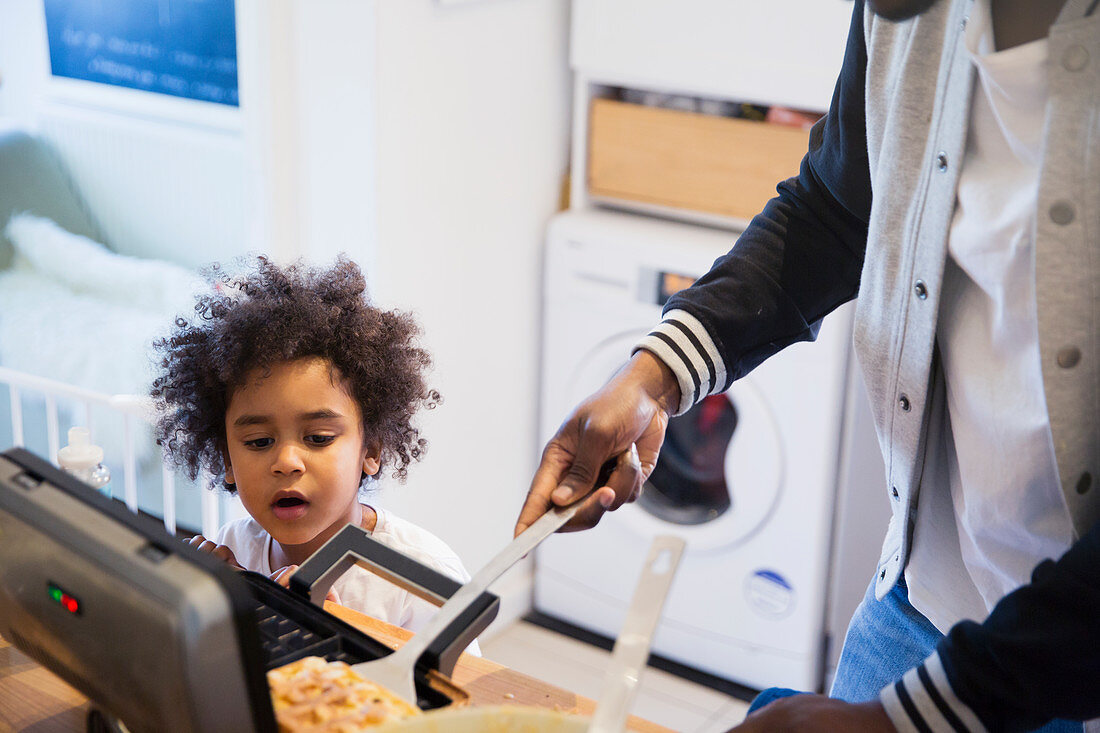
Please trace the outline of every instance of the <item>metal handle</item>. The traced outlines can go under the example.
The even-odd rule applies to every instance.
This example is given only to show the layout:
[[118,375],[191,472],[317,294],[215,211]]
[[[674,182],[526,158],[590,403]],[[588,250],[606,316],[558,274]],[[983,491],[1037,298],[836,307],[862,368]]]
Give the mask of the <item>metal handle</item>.
[[[438,606],[443,605],[463,587],[461,583],[374,539],[362,528],[348,524],[303,563],[290,578],[289,589],[321,606],[333,583],[351,567],[357,564],[398,585],[413,594]],[[460,654],[495,618],[499,610],[499,597],[483,591],[436,636],[426,648],[420,664],[450,676]]]
[[431,648],[435,648],[437,638],[444,638],[449,634],[457,619],[465,618],[471,606],[486,594],[487,588],[516,562],[533,550],[541,541],[561,527],[573,517],[582,499],[564,507],[555,507],[549,510],[514,539],[474,575],[472,579],[451,596],[424,628],[419,631],[392,655],[394,665],[408,664],[409,668],[425,666],[426,660],[425,655]]

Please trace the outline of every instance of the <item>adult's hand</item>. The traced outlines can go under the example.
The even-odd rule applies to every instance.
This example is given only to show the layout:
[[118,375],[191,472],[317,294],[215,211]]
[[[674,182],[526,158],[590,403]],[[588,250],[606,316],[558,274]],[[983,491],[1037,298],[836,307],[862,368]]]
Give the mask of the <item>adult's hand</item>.
[[[515,534],[519,534],[555,504],[565,505],[595,489],[562,531],[586,529],[596,525],[605,512],[637,498],[645,481],[655,467],[670,415],[680,400],[679,387],[671,369],[645,350],[638,352],[604,387],[580,404],[566,420],[546,446],[515,528]],[[613,460],[613,467],[606,481],[597,487],[602,468]]]
[[848,703],[819,695],[802,694],[777,699],[747,717],[742,724],[732,729],[729,733],[805,733],[843,731],[853,733],[896,733],[896,729],[878,701],[856,704]]

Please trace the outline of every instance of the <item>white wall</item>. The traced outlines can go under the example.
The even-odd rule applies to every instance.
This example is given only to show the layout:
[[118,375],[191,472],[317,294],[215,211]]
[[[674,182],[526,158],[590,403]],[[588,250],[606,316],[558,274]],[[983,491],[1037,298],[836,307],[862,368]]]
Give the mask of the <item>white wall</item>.
[[378,5],[378,238],[375,292],[379,302],[413,310],[419,316],[436,361],[434,380],[446,402],[422,423],[431,446],[423,463],[410,469],[408,485],[388,489],[387,504],[442,535],[474,570],[507,542],[537,461],[536,431],[541,255],[546,220],[554,213],[568,158],[570,79],[567,67],[567,2],[563,0],[490,0],[448,5],[431,0],[382,0]]
[[4,0],[0,5],[0,118],[26,126],[34,114],[34,101],[42,80],[48,72],[48,57],[45,52],[44,25],[41,2],[33,0]]
[[246,153],[256,215],[250,223],[250,240],[282,260],[303,255],[324,262],[345,251],[365,266],[372,261],[376,230],[377,150],[375,92],[377,87],[376,44],[377,2],[370,0],[237,0],[239,79]]

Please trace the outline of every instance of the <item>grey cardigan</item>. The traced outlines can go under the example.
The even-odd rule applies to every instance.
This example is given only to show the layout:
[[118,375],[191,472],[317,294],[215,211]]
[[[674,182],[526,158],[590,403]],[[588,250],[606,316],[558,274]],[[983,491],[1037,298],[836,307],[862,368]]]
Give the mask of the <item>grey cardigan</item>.
[[[974,72],[962,42],[970,0],[942,0],[925,13],[903,24],[881,20],[868,11],[852,26],[863,42],[849,45],[829,115],[814,128],[800,175],[778,185],[779,193],[750,224],[733,249],[691,288],[668,300],[664,320],[639,345],[668,363],[681,385],[680,413],[708,394],[720,392],[772,354],[794,341],[814,339],[821,317],[858,293],[853,339],[867,386],[886,469],[886,486],[893,512],[878,567],[875,596],[882,598],[895,584],[906,564],[920,490],[935,385],[935,327],[959,168],[965,145]],[[1078,537],[1100,518],[1100,247],[1100,14],[1082,19],[1090,0],[1070,0],[1050,35],[1050,95],[1036,220],[1037,292],[1042,371],[1061,484]],[[688,353],[673,344],[685,335],[695,348]],[[722,356],[722,364],[712,364],[712,353]]]
[[[942,0],[925,13],[905,23],[887,23],[857,5],[844,62],[828,116],[813,129],[799,176],[779,184],[777,193],[726,254],[693,286],[668,300],[664,319],[639,345],[668,363],[681,385],[680,413],[708,394],[720,392],[769,356],[792,342],[814,338],[821,319],[839,304],[858,295],[854,336],[886,465],[886,488],[893,512],[876,575],[876,595],[881,598],[895,585],[907,562],[920,491],[931,413],[942,403],[934,341],[939,298],[959,168],[965,144],[974,73],[962,41],[970,0]],[[1064,557],[1039,564],[1030,583],[1004,597],[983,622],[964,621],[954,626],[927,661],[884,690],[881,698],[902,730],[1019,730],[1056,717],[1088,718],[1100,715],[1100,492],[1100,242],[1100,13],[1086,16],[1100,0],[1069,0],[1049,36],[1050,90],[1036,219],[1036,285],[1043,380],[1061,485],[1078,539]]]
[[[897,490],[892,521],[884,543],[876,589],[879,599],[894,585],[905,565],[919,493],[928,422],[938,302],[959,171],[965,145],[974,72],[962,40],[969,0],[940,3],[908,23],[887,23],[868,12],[864,19],[867,54],[866,119],[869,171],[874,200],[870,213],[867,248],[856,311],[855,343],[867,384],[891,490]],[[1082,19],[1087,3],[1070,0],[1049,38],[1050,91],[1036,220],[1036,282],[1042,374],[1062,489],[1078,536],[1083,535],[1100,517],[1100,371],[1100,136],[1096,106],[1100,77],[1100,15]]]

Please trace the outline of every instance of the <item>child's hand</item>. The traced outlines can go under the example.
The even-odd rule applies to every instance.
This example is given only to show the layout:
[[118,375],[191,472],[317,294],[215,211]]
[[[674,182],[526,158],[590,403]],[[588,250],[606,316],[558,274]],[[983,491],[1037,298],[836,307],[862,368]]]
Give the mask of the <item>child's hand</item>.
[[[270,578],[284,587],[289,587],[289,581],[291,576],[297,569],[299,565],[290,565],[282,568],[271,574]],[[340,604],[341,602],[335,587],[331,587],[325,600]]]
[[237,561],[231,549],[227,546],[223,545],[219,545],[199,534],[194,536],[185,542],[195,549],[205,552],[209,552],[225,561],[232,567],[240,570],[244,569]]

